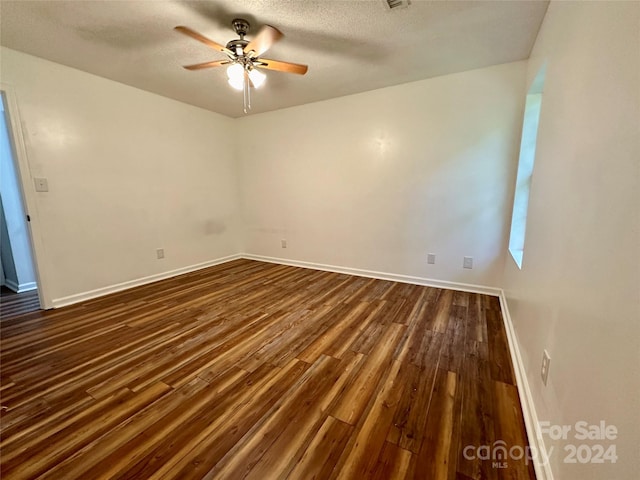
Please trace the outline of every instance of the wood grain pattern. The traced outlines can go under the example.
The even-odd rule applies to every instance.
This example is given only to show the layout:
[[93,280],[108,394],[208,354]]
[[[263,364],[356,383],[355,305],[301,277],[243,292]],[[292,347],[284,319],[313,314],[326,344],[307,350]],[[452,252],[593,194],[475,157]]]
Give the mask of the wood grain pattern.
[[0,289],[0,319],[6,319],[15,316],[21,315],[30,312],[39,310],[40,306],[38,294],[38,290],[33,290],[21,293],[17,293],[12,291],[3,285]]
[[245,260],[239,260],[53,311],[39,311],[2,317],[0,352],[0,468],[3,479],[270,479],[525,479],[535,478],[532,465],[514,459],[499,467],[490,460],[468,459],[462,449],[503,442],[511,447],[528,445],[498,301],[492,297]]

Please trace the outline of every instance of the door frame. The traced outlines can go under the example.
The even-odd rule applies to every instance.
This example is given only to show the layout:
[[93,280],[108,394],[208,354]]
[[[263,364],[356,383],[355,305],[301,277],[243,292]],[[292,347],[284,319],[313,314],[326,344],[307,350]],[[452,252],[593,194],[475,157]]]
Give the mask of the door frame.
[[0,91],[5,101],[5,113],[16,171],[18,176],[17,180],[22,198],[25,215],[29,215],[30,221],[27,222],[32,256],[36,278],[38,295],[41,309],[49,309],[53,308],[49,287],[46,253],[34,185],[29,166],[27,150],[23,131],[25,127],[20,118],[19,108],[14,87],[0,81]]

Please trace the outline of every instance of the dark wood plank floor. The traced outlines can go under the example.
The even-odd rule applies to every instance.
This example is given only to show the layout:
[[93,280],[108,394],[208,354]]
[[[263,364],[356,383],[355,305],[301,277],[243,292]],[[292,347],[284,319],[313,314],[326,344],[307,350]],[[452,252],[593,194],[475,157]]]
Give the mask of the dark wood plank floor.
[[0,286],[0,321],[6,319],[34,311],[39,310],[40,306],[37,290],[32,290],[27,292],[17,293],[4,286]]
[[497,298],[245,260],[240,260],[54,311],[39,311],[1,322],[1,403],[0,471],[3,479],[191,478],[260,479],[532,479],[533,467],[515,459],[499,465],[464,454],[464,447],[492,446],[496,441],[523,448],[528,445]]

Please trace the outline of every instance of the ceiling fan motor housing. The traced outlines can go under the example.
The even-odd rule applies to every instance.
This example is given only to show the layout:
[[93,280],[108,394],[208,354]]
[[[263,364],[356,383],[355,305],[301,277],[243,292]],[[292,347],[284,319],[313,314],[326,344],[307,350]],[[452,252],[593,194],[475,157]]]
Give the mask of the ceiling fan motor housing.
[[227,43],[226,47],[235,53],[239,57],[244,57],[244,50],[246,46],[249,42],[243,38],[248,32],[250,26],[249,22],[243,19],[233,19],[232,24],[234,29],[240,38],[232,40]]
[[231,50],[235,53],[237,54],[238,50],[237,47],[240,47],[241,50],[244,51],[244,49],[249,42],[247,40],[241,39],[230,40],[226,45],[226,49],[227,48]]
[[232,21],[232,25],[237,34],[242,38],[246,35],[250,27],[250,26],[249,22],[243,19],[237,18]]

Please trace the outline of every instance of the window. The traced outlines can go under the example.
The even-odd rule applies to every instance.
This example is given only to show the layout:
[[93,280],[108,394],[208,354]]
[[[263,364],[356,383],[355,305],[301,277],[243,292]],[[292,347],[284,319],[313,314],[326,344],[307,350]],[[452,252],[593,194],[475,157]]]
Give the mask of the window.
[[522,268],[525,240],[526,224],[530,190],[535,158],[536,144],[542,101],[545,67],[544,65],[536,76],[526,97],[524,117],[514,200],[509,243],[509,250],[518,267]]

